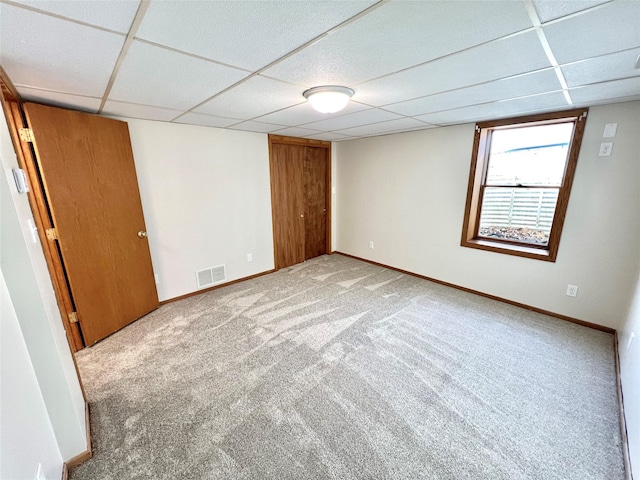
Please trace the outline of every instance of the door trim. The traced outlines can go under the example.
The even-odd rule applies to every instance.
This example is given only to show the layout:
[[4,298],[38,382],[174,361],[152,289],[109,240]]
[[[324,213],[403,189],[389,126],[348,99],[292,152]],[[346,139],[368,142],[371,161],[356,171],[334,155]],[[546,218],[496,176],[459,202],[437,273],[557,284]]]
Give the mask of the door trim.
[[68,315],[75,310],[72,297],[68,284],[57,241],[47,239],[46,230],[53,227],[48,205],[35,160],[32,144],[21,141],[17,130],[25,125],[22,109],[22,100],[7,74],[0,65],[0,79],[2,107],[4,111],[18,163],[19,168],[23,169],[28,175],[30,190],[27,195],[36,225],[38,234],[51,279],[58,307],[71,351],[74,353],[84,348],[84,340],[78,323],[70,323]]
[[275,199],[273,150],[272,146],[276,144],[301,146],[321,148],[326,150],[327,160],[326,185],[325,200],[327,206],[326,229],[326,251],[328,255],[332,250],[332,246],[331,242],[332,234],[332,171],[331,142],[327,141],[268,134],[268,141],[270,177],[272,217],[272,229],[274,252],[274,264],[275,270],[279,270],[280,266],[276,264],[277,254],[277,241],[276,228],[274,212]]

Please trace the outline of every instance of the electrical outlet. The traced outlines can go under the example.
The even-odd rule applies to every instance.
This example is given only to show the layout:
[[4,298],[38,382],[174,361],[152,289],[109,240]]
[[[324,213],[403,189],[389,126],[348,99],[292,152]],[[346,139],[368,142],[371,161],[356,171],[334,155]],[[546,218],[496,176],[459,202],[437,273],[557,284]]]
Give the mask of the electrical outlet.
[[373,241],[369,241],[369,247],[370,249],[374,249],[374,243]]
[[614,142],[605,142],[600,144],[599,156],[610,156],[612,151],[613,143]]
[[572,297],[576,297],[578,292],[578,286],[572,285],[568,285],[566,293],[566,295]]
[[159,278],[158,274],[154,274],[155,281],[156,285],[159,285],[160,281],[159,283]]
[[247,256],[247,262],[251,262],[253,261],[252,258],[252,253],[248,253]]
[[32,243],[36,244],[40,241],[39,240],[37,232],[37,227],[32,219],[27,219],[27,223],[32,240]]
[[627,350],[629,350],[630,349],[632,345],[634,340],[635,334],[634,332],[631,332],[630,337],[628,341]]

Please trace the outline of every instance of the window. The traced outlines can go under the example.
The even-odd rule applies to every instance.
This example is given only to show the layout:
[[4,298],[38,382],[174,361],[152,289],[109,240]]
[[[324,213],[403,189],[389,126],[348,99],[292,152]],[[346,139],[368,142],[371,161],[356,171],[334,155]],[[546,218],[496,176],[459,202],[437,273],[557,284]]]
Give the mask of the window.
[[461,246],[481,249],[555,262],[588,109],[561,112],[479,123],[476,127]]

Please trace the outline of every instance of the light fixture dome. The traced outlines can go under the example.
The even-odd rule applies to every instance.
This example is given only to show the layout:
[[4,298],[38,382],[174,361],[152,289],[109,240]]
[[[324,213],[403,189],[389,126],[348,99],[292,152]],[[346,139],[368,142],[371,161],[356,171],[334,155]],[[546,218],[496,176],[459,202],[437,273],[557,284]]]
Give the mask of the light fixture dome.
[[332,113],[337,112],[345,108],[348,102],[355,92],[350,88],[342,86],[317,86],[303,92],[303,96],[307,99],[313,108],[318,111],[324,113]]

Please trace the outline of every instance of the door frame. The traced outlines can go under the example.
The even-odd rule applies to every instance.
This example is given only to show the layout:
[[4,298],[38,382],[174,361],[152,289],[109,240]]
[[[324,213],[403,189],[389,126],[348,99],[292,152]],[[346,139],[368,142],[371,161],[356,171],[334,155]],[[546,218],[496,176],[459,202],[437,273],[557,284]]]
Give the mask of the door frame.
[[40,177],[36,162],[32,144],[21,140],[18,129],[25,127],[25,118],[22,109],[22,100],[4,69],[0,65],[0,85],[2,93],[0,97],[15,151],[19,168],[25,171],[28,177],[30,189],[27,195],[36,225],[39,238],[50,275],[61,319],[71,351],[75,353],[85,347],[84,340],[78,323],[72,323],[69,316],[75,309],[73,299],[68,282],[66,273],[57,241],[49,239],[46,235],[47,229],[54,228],[50,213],[48,203]]
[[332,251],[332,245],[331,241],[332,237],[332,169],[331,142],[319,140],[268,134],[269,159],[270,175],[272,221],[274,252],[274,266],[276,271],[282,268],[276,264],[278,239],[277,236],[274,211],[275,203],[274,164],[273,150],[272,146],[276,144],[309,147],[321,148],[325,150],[327,161],[326,184],[325,200],[327,209],[326,226],[326,251],[329,255]]

